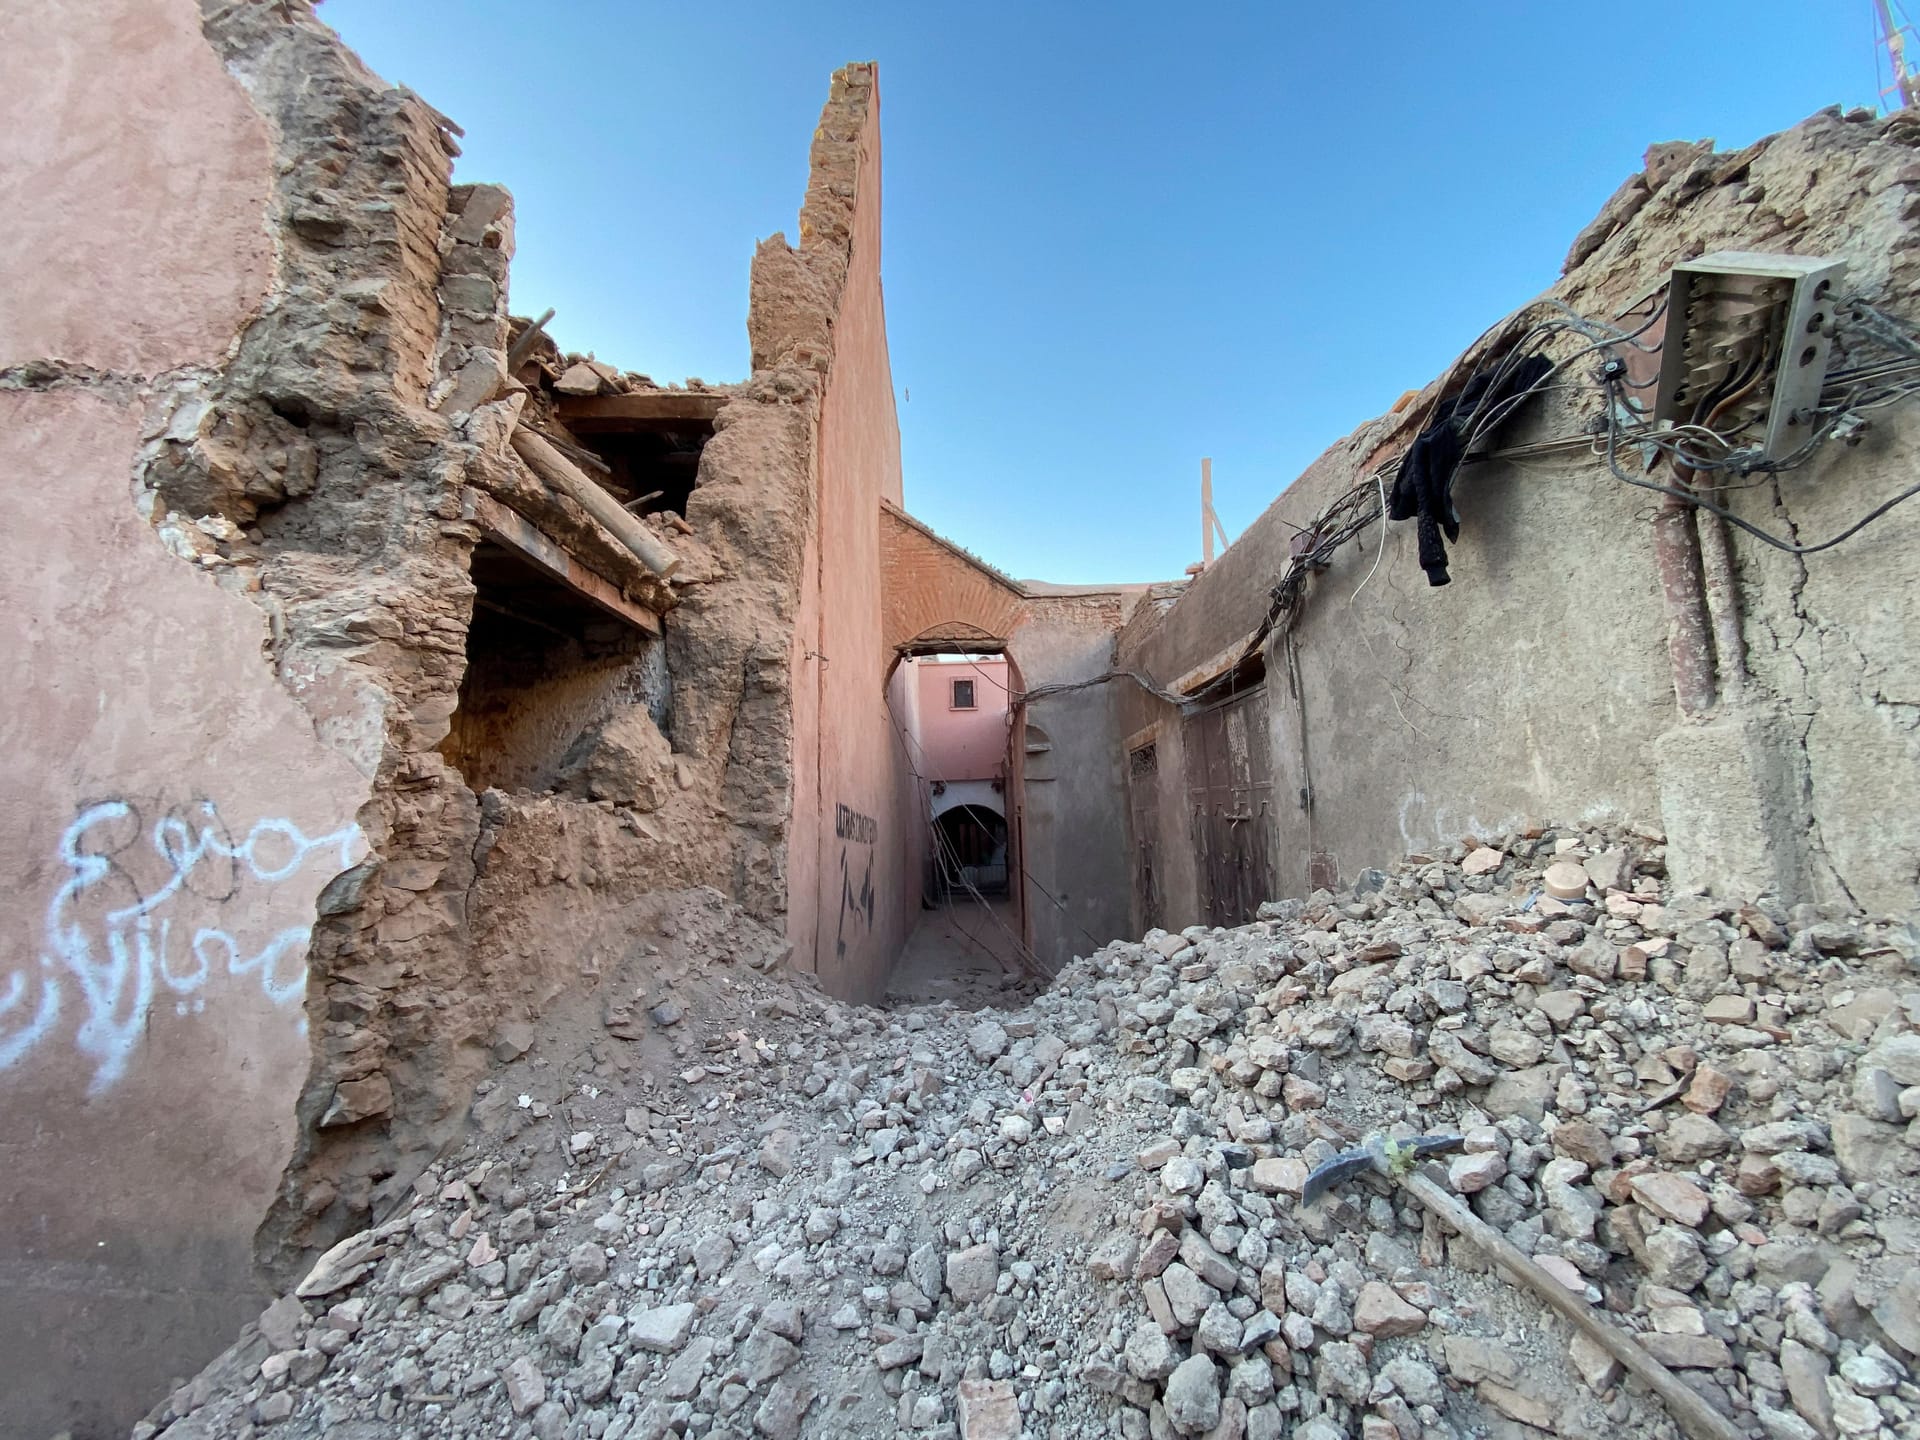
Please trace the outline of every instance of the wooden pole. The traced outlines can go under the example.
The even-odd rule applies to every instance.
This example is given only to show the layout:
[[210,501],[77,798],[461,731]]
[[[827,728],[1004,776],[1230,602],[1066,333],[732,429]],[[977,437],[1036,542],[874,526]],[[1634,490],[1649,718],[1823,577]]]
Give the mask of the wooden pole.
[[515,450],[540,478],[568,495],[663,579],[671,576],[681,564],[679,558],[608,493],[537,433],[523,425],[513,430],[511,442]]
[[547,323],[555,316],[555,310],[550,307],[539,317],[532,322],[513,343],[507,355],[506,369],[510,376],[530,352]]
[[1742,1440],[1742,1432],[1629,1336],[1597,1318],[1590,1307],[1449,1192],[1417,1170],[1402,1177],[1400,1182],[1423,1206],[1478,1247],[1493,1262],[1533,1292],[1656,1393],[1687,1434],[1698,1440]]
[[1203,541],[1203,565],[1210,564],[1214,558],[1214,525],[1210,458],[1203,458],[1201,464],[1201,498]]

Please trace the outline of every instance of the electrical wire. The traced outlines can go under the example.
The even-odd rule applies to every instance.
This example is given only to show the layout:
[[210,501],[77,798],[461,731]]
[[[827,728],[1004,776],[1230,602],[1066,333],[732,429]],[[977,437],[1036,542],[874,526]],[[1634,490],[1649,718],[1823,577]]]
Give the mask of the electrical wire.
[[1609,469],[1616,478],[1632,486],[1682,500],[1719,516],[1728,523],[1778,550],[1795,555],[1813,554],[1833,548],[1855,535],[1898,505],[1920,493],[1919,481],[1886,501],[1831,539],[1813,545],[1800,545],[1773,535],[1694,491],[1665,485],[1649,480],[1635,478],[1621,470],[1617,458],[1619,431],[1618,417],[1609,407],[1606,458]]
[[1013,698],[1024,703],[1095,687],[1121,679],[1128,679],[1153,696],[1176,706],[1185,705],[1191,702],[1191,697],[1163,688],[1148,675],[1134,669],[1114,669],[1081,681],[1049,683],[1016,693]]
[[1349,599],[1348,603],[1350,607],[1374,577],[1385,549],[1387,537],[1387,507],[1384,482],[1377,470],[1374,477],[1379,494],[1381,533],[1376,549],[1374,560],[1366,576],[1355,589]]

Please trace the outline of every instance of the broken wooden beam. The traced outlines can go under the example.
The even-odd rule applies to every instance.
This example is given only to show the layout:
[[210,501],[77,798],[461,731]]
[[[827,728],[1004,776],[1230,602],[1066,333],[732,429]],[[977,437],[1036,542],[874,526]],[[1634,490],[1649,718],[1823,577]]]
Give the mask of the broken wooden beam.
[[572,557],[569,552],[524,517],[490,497],[470,489],[466,493],[466,506],[475,522],[488,538],[526,559],[534,567],[607,612],[651,636],[660,636],[662,627],[658,614],[630,600],[619,588]]
[[730,396],[701,391],[642,391],[627,394],[555,397],[556,410],[569,429],[584,435],[599,430],[628,430],[648,427],[671,428],[675,425],[709,427]]
[[678,569],[681,561],[662,541],[620,506],[613,497],[536,432],[523,425],[515,429],[510,440],[516,452],[540,478],[569,496],[664,580]]
[[1679,1379],[1651,1353],[1626,1334],[1599,1319],[1591,1307],[1453,1195],[1425,1174],[1415,1171],[1400,1177],[1400,1184],[1430,1212],[1478,1248],[1487,1259],[1542,1300],[1658,1395],[1682,1430],[1694,1440],[1742,1440],[1742,1432]]
[[512,344],[507,355],[506,368],[509,376],[529,354],[545,326],[554,318],[556,311],[550,306],[541,316],[532,322]]

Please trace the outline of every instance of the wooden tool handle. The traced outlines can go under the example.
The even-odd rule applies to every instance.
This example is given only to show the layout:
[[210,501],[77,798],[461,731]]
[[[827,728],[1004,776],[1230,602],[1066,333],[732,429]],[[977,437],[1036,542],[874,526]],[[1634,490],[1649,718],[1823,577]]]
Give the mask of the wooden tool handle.
[[1744,1440],[1742,1432],[1625,1333],[1597,1318],[1591,1307],[1470,1210],[1465,1203],[1424,1175],[1415,1171],[1401,1178],[1401,1185],[1427,1209],[1475,1245],[1657,1393],[1684,1430],[1696,1440]]

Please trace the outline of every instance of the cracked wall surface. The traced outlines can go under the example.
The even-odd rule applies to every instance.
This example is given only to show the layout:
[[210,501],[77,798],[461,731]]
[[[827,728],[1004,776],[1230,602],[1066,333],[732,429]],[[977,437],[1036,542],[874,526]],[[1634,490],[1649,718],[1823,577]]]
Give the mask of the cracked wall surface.
[[813,413],[816,446],[796,619],[783,659],[792,698],[792,867],[787,876],[787,931],[800,964],[838,994],[871,1002],[884,992],[888,970],[918,912],[920,888],[911,833],[917,825],[908,763],[888,711],[890,657],[883,644],[880,529],[882,501],[901,502],[901,464],[881,288],[880,143],[877,74],[871,63],[838,70],[812,146],[810,177],[795,247],[777,236],[761,245],[754,269],[753,348],[756,368],[815,369],[825,381]]
[[[173,1375],[193,1370],[321,1247],[378,1216],[464,1127],[474,1084],[529,1019],[624,948],[617,917],[634,897],[709,883],[776,923],[785,911],[793,763],[790,663],[804,539],[814,518],[823,355],[790,351],[732,390],[699,462],[684,583],[668,588],[597,522],[522,464],[510,440],[529,396],[504,373],[513,207],[500,186],[450,184],[454,127],[417,97],[374,76],[302,5],[170,1],[6,18],[9,114],[16,133],[48,137],[36,159],[0,168],[0,186],[30,222],[9,232],[8,263],[49,281],[9,291],[0,379],[12,527],[7,662],[31,703],[8,716],[18,764],[4,799],[27,916],[0,955],[0,1146],[10,1158],[0,1347],[36,1379],[9,1394],[5,1429],[107,1433]],[[500,736],[465,680],[477,590],[468,572],[489,502],[519,513],[633,603],[664,614],[661,637],[593,654],[488,769],[466,757]],[[794,299],[755,280],[755,335],[782,325]],[[486,652],[509,689],[514,657]]]
[[[1749,688],[1703,722],[1683,721],[1675,705],[1648,522],[1653,498],[1619,484],[1590,452],[1467,467],[1454,490],[1463,526],[1449,587],[1430,589],[1416,564],[1413,525],[1376,524],[1315,577],[1291,643],[1265,646],[1273,789],[1272,857],[1277,891],[1296,896],[1386,855],[1425,850],[1550,814],[1620,818],[1669,835],[1669,863],[1680,882],[1903,911],[1912,907],[1920,868],[1920,728],[1914,724],[1917,506],[1903,506],[1833,551],[1800,559],[1731,533]],[[1915,314],[1920,127],[1905,113],[1882,120],[1832,111],[1733,153],[1706,142],[1659,144],[1575,242],[1552,297],[1604,320],[1645,311],[1674,263],[1719,248],[1845,257],[1849,286],[1895,314]],[[1165,683],[1238,651],[1263,617],[1294,532],[1406,442],[1418,403],[1368,423],[1329,449],[1175,602],[1140,607],[1122,638],[1121,659]],[[1801,541],[1828,538],[1912,481],[1916,414],[1886,410],[1858,449],[1832,446],[1811,465],[1731,495],[1736,514]],[[1119,734],[1158,742],[1157,830],[1168,925],[1197,919],[1199,879],[1185,831],[1183,726],[1174,709],[1133,690],[1123,700]],[[1577,432],[1577,415],[1556,400],[1503,432],[1502,445]]]
[[[8,1359],[0,1429],[19,1434],[104,1433],[147,1393],[218,1347],[261,1302],[249,1245],[294,1143],[293,1102],[308,1055],[304,962],[318,894],[368,848],[356,822],[371,784],[264,659],[275,638],[261,571],[227,515],[178,506],[155,477],[163,456],[201,432],[209,376],[232,362],[239,333],[273,303],[272,130],[202,37],[194,7],[177,3],[36,8],[0,17],[0,108],[26,162],[0,167],[9,212],[4,263],[15,280],[0,303],[0,502],[7,510],[4,597],[9,773],[0,786],[14,918],[0,942],[0,1350]],[[255,492],[285,489],[284,474],[252,477]]]

